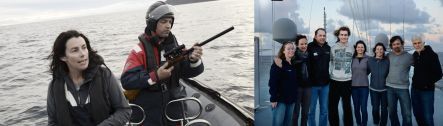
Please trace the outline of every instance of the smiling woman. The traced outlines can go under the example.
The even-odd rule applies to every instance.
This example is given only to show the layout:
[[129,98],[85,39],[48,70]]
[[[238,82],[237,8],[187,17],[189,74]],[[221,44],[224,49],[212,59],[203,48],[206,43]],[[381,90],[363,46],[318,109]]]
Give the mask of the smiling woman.
[[123,125],[128,122],[131,110],[116,79],[108,68],[104,64],[104,59],[91,48],[88,38],[84,35],[74,30],[70,30],[62,33],[58,36],[54,43],[53,49],[48,58],[51,62],[49,67],[53,77],[48,90],[47,104],[48,118],[48,125]]

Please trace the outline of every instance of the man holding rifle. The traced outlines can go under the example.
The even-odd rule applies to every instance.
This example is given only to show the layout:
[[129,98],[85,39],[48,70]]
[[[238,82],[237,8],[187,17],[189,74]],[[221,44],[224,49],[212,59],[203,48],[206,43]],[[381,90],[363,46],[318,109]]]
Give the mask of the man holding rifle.
[[[201,60],[202,52],[202,48],[199,46],[193,46],[193,51],[184,57],[187,60],[183,60],[174,64],[169,63],[170,68],[162,55],[179,46],[174,35],[170,31],[174,22],[174,7],[161,1],[159,1],[152,4],[149,8],[146,15],[146,25],[145,32],[139,36],[140,42],[130,52],[125,65],[121,78],[122,87],[126,90],[125,94],[131,103],[136,104],[142,107],[146,113],[146,118],[143,123],[143,125],[161,126],[166,125],[175,125],[177,124],[166,120],[164,109],[169,101],[185,97],[186,93],[183,85],[179,83],[179,78],[187,78],[196,77],[204,71],[204,67]],[[180,104],[173,104],[168,107],[168,116],[175,118],[180,118],[181,109]],[[142,117],[141,112],[134,112],[133,116],[138,117]]]

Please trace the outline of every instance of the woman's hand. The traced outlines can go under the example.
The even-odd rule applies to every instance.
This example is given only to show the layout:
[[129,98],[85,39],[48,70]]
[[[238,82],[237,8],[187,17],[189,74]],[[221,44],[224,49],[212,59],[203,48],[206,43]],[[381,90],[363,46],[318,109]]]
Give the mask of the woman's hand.
[[274,108],[277,106],[277,102],[271,102],[271,107]]

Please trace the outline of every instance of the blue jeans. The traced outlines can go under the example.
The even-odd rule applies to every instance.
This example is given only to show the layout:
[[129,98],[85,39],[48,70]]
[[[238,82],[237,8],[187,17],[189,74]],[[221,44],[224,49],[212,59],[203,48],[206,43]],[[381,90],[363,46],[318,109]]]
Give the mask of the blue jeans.
[[352,87],[352,99],[354,107],[354,115],[356,119],[356,122],[358,126],[366,126],[367,124],[368,119],[367,104],[369,92],[369,88],[367,86],[365,87]]
[[319,126],[327,126],[328,118],[328,100],[329,88],[329,84],[322,86],[316,86],[312,87],[311,98],[310,110],[308,116],[309,125],[312,126],[316,126],[315,117],[316,111],[317,99],[319,99],[320,112],[319,121]]
[[400,102],[402,118],[403,118],[402,126],[412,126],[411,102],[409,91],[408,89],[398,89],[390,87],[387,88],[388,98],[388,105],[389,115],[391,123],[391,126],[400,126],[400,125],[397,113],[397,104],[399,100]]
[[274,126],[292,126],[293,111],[294,109],[295,103],[287,104],[288,103],[278,102],[276,107],[272,109],[273,119],[272,123],[273,125]]
[[[381,126],[386,126],[387,124],[388,113],[387,106],[387,91],[383,91],[381,92],[370,90],[370,94],[371,98],[372,109],[373,123],[377,125],[377,124]],[[381,112],[380,114],[380,110],[381,108]]]
[[426,90],[412,89],[411,93],[411,97],[413,110],[414,115],[419,126],[434,126],[434,122],[433,118],[434,112],[434,91],[432,90]]

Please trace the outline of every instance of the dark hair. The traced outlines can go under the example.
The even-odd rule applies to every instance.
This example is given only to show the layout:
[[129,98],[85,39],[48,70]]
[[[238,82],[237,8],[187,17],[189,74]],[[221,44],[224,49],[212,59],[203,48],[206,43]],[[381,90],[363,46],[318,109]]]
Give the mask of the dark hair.
[[351,37],[351,33],[349,28],[345,26],[343,26],[338,29],[334,31],[334,35],[337,37],[337,41],[335,42],[339,42],[339,35],[340,31],[347,31],[349,37],[350,35]]
[[47,59],[50,60],[49,70],[51,74],[55,77],[59,74],[63,72],[67,73],[69,70],[66,63],[59,58],[66,56],[65,53],[67,41],[72,38],[77,37],[82,37],[85,41],[88,50],[89,62],[88,68],[90,68],[99,65],[104,64],[104,60],[101,56],[97,54],[97,51],[93,50],[90,45],[89,39],[84,35],[75,30],[68,30],[70,31],[63,32],[59,34],[55,41],[51,52]]
[[404,42],[403,39],[399,36],[393,36],[390,40],[389,46],[392,50],[392,45],[394,41],[399,40],[400,40],[402,46],[403,44],[404,46]]
[[358,43],[359,44],[363,44],[364,48],[364,52],[363,53],[365,54],[367,50],[366,47],[367,49],[366,45],[363,40],[359,40],[359,42],[358,40],[354,46],[354,52],[353,57],[354,59],[357,55],[357,49],[356,51],[357,48]]
[[314,35],[313,41],[316,42],[315,37],[315,36],[319,33],[317,32],[321,30],[325,32],[326,35],[326,30],[323,28],[319,28],[315,30]]
[[295,39],[295,45],[298,46],[299,40],[303,39],[307,39],[308,38],[304,35],[300,35],[302,34],[298,35],[297,35]]
[[279,50],[278,55],[277,55],[280,59],[285,60],[285,54],[283,52],[285,48],[286,45],[288,44],[292,44],[292,42],[290,41],[285,42],[283,43],[281,48]]
[[[376,57],[376,53],[375,53],[377,46],[381,46],[385,52],[386,50],[386,48],[383,43],[379,42],[374,46],[374,47],[372,51],[373,51],[374,55],[374,57]],[[383,54],[382,57],[383,58],[386,56]]]

